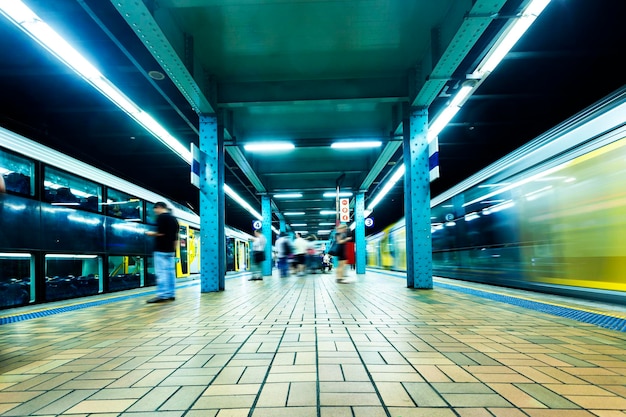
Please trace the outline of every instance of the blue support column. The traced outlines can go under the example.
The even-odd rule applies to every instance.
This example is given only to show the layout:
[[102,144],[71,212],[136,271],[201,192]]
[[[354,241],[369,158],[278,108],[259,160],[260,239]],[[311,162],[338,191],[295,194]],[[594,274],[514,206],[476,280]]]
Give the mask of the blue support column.
[[364,215],[364,193],[359,191],[356,195],[355,208],[355,236],[356,258],[356,274],[365,274],[366,264],[366,249]]
[[201,292],[214,292],[224,290],[226,266],[225,257],[224,193],[223,189],[224,181],[224,160],[223,141],[219,134],[216,115],[200,115],[199,126],[200,124],[199,148],[205,155],[206,159],[204,165],[200,170],[200,224],[201,228],[200,263],[200,278]]
[[272,218],[271,205],[271,201],[270,196],[266,195],[262,195],[262,214],[263,218],[262,229],[262,233],[266,239],[267,243],[265,249],[265,255],[266,261],[263,262],[262,269],[262,276],[272,276],[272,232],[271,225]]
[[403,145],[405,172],[404,186],[406,234],[407,276],[407,288],[433,289],[432,268],[432,247],[430,223],[430,184],[429,161],[429,148],[427,140],[428,120],[427,110],[411,108],[403,123]]
[[284,219],[280,219],[280,223],[279,228],[281,235],[285,234],[286,232],[286,223]]

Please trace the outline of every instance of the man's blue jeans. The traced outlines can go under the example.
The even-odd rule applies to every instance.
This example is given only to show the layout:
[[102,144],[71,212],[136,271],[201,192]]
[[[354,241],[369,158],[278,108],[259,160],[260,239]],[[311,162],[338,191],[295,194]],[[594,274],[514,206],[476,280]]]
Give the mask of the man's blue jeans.
[[154,262],[157,285],[157,297],[162,298],[171,298],[175,297],[175,287],[176,283],[175,268],[175,252],[154,252]]
[[278,258],[278,267],[280,275],[280,277],[286,277],[289,275],[289,271],[288,258],[286,257],[281,257],[283,258]]

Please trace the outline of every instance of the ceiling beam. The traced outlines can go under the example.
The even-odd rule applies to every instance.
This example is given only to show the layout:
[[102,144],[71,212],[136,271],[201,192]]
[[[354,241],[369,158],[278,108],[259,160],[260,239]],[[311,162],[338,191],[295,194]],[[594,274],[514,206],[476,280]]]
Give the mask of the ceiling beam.
[[255,188],[256,192],[261,194],[267,192],[267,190],[241,151],[239,147],[235,146],[224,146],[227,152],[241,170],[246,177]]
[[[215,114],[215,108],[209,102],[203,91],[207,91],[197,81],[186,67],[181,57],[171,43],[169,39],[175,39],[180,38],[183,31],[176,28],[173,19],[167,19],[168,15],[161,13],[162,28],[143,1],[123,0],[111,0],[112,4],[152,55],[183,95],[197,114]],[[184,46],[184,40],[181,41]]]
[[375,180],[402,144],[402,141],[391,141],[388,142],[370,171],[367,176],[361,184],[359,190],[368,190],[371,185]]
[[244,105],[248,103],[268,103],[348,100],[359,100],[378,101],[382,100],[390,102],[405,101],[408,97],[406,77],[382,77],[378,78],[354,79],[278,81],[268,82],[248,82],[232,83],[224,82],[219,84],[217,100],[221,107],[235,107]]
[[[436,63],[427,78],[423,83],[411,104],[415,107],[428,108],[457,70],[464,59],[470,52],[506,2],[506,0],[477,0],[467,15],[463,9],[457,8],[451,11],[453,18],[444,20],[447,25],[457,25],[458,17],[462,14],[462,22],[452,37],[448,40],[443,34],[452,32],[449,27],[439,29],[443,39],[438,39],[439,44],[448,45],[442,55],[436,59]],[[457,6],[463,3],[458,1]],[[422,81],[417,79],[418,83]]]

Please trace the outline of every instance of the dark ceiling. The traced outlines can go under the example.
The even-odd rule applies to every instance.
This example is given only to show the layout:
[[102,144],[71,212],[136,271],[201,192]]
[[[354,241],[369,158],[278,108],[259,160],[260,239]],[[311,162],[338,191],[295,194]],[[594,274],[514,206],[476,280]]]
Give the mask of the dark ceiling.
[[[225,139],[226,183],[260,212],[260,194],[300,190],[305,196],[298,201],[273,200],[275,222],[287,211],[304,210],[305,218],[287,220],[307,223],[309,232],[315,233],[319,222],[335,220],[318,214],[334,208],[334,199],[322,198],[322,192],[334,190],[339,177],[341,189],[366,190],[366,206],[394,165],[402,160],[401,132],[403,111],[411,105],[426,106],[432,118],[477,64],[498,33],[528,1],[524,0],[143,0],[23,0],[25,4],[64,37],[122,91],[157,120],[186,147],[198,141],[198,113],[216,114]],[[626,72],[620,62],[626,47],[623,25],[626,4],[624,0],[554,0],[499,66],[479,87],[439,137],[441,178],[431,183],[431,197],[439,194],[623,85]],[[5,19],[0,17],[0,125],[198,210],[198,190],[189,183],[189,165]],[[403,187],[401,181],[374,211],[375,231],[403,216]],[[244,144],[267,139],[292,141],[297,149],[281,154],[254,154],[243,149]],[[226,224],[248,231],[254,218],[226,197]],[[330,142],[372,138],[383,142],[381,149],[340,151],[329,148]],[[166,78],[157,81],[147,74],[159,70]]]

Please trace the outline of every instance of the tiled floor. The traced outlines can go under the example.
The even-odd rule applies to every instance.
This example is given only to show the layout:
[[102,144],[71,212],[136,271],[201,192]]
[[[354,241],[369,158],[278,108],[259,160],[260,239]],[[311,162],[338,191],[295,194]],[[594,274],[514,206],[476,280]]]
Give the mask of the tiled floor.
[[[262,281],[248,281],[245,277],[227,280],[225,292],[201,294],[198,281],[185,282],[172,303],[146,304],[152,289],[124,293],[121,300],[79,308],[86,300],[72,300],[77,309],[0,325],[0,416],[86,416],[289,417],[553,417],[626,417],[626,333],[599,327],[454,290],[449,285],[436,285],[434,290],[410,290],[401,279],[370,272],[350,284],[337,284],[331,275],[283,278],[267,277]],[[39,306],[32,310],[47,311],[53,306]],[[0,317],[11,313],[0,310]],[[616,309],[616,316],[626,316]]]

